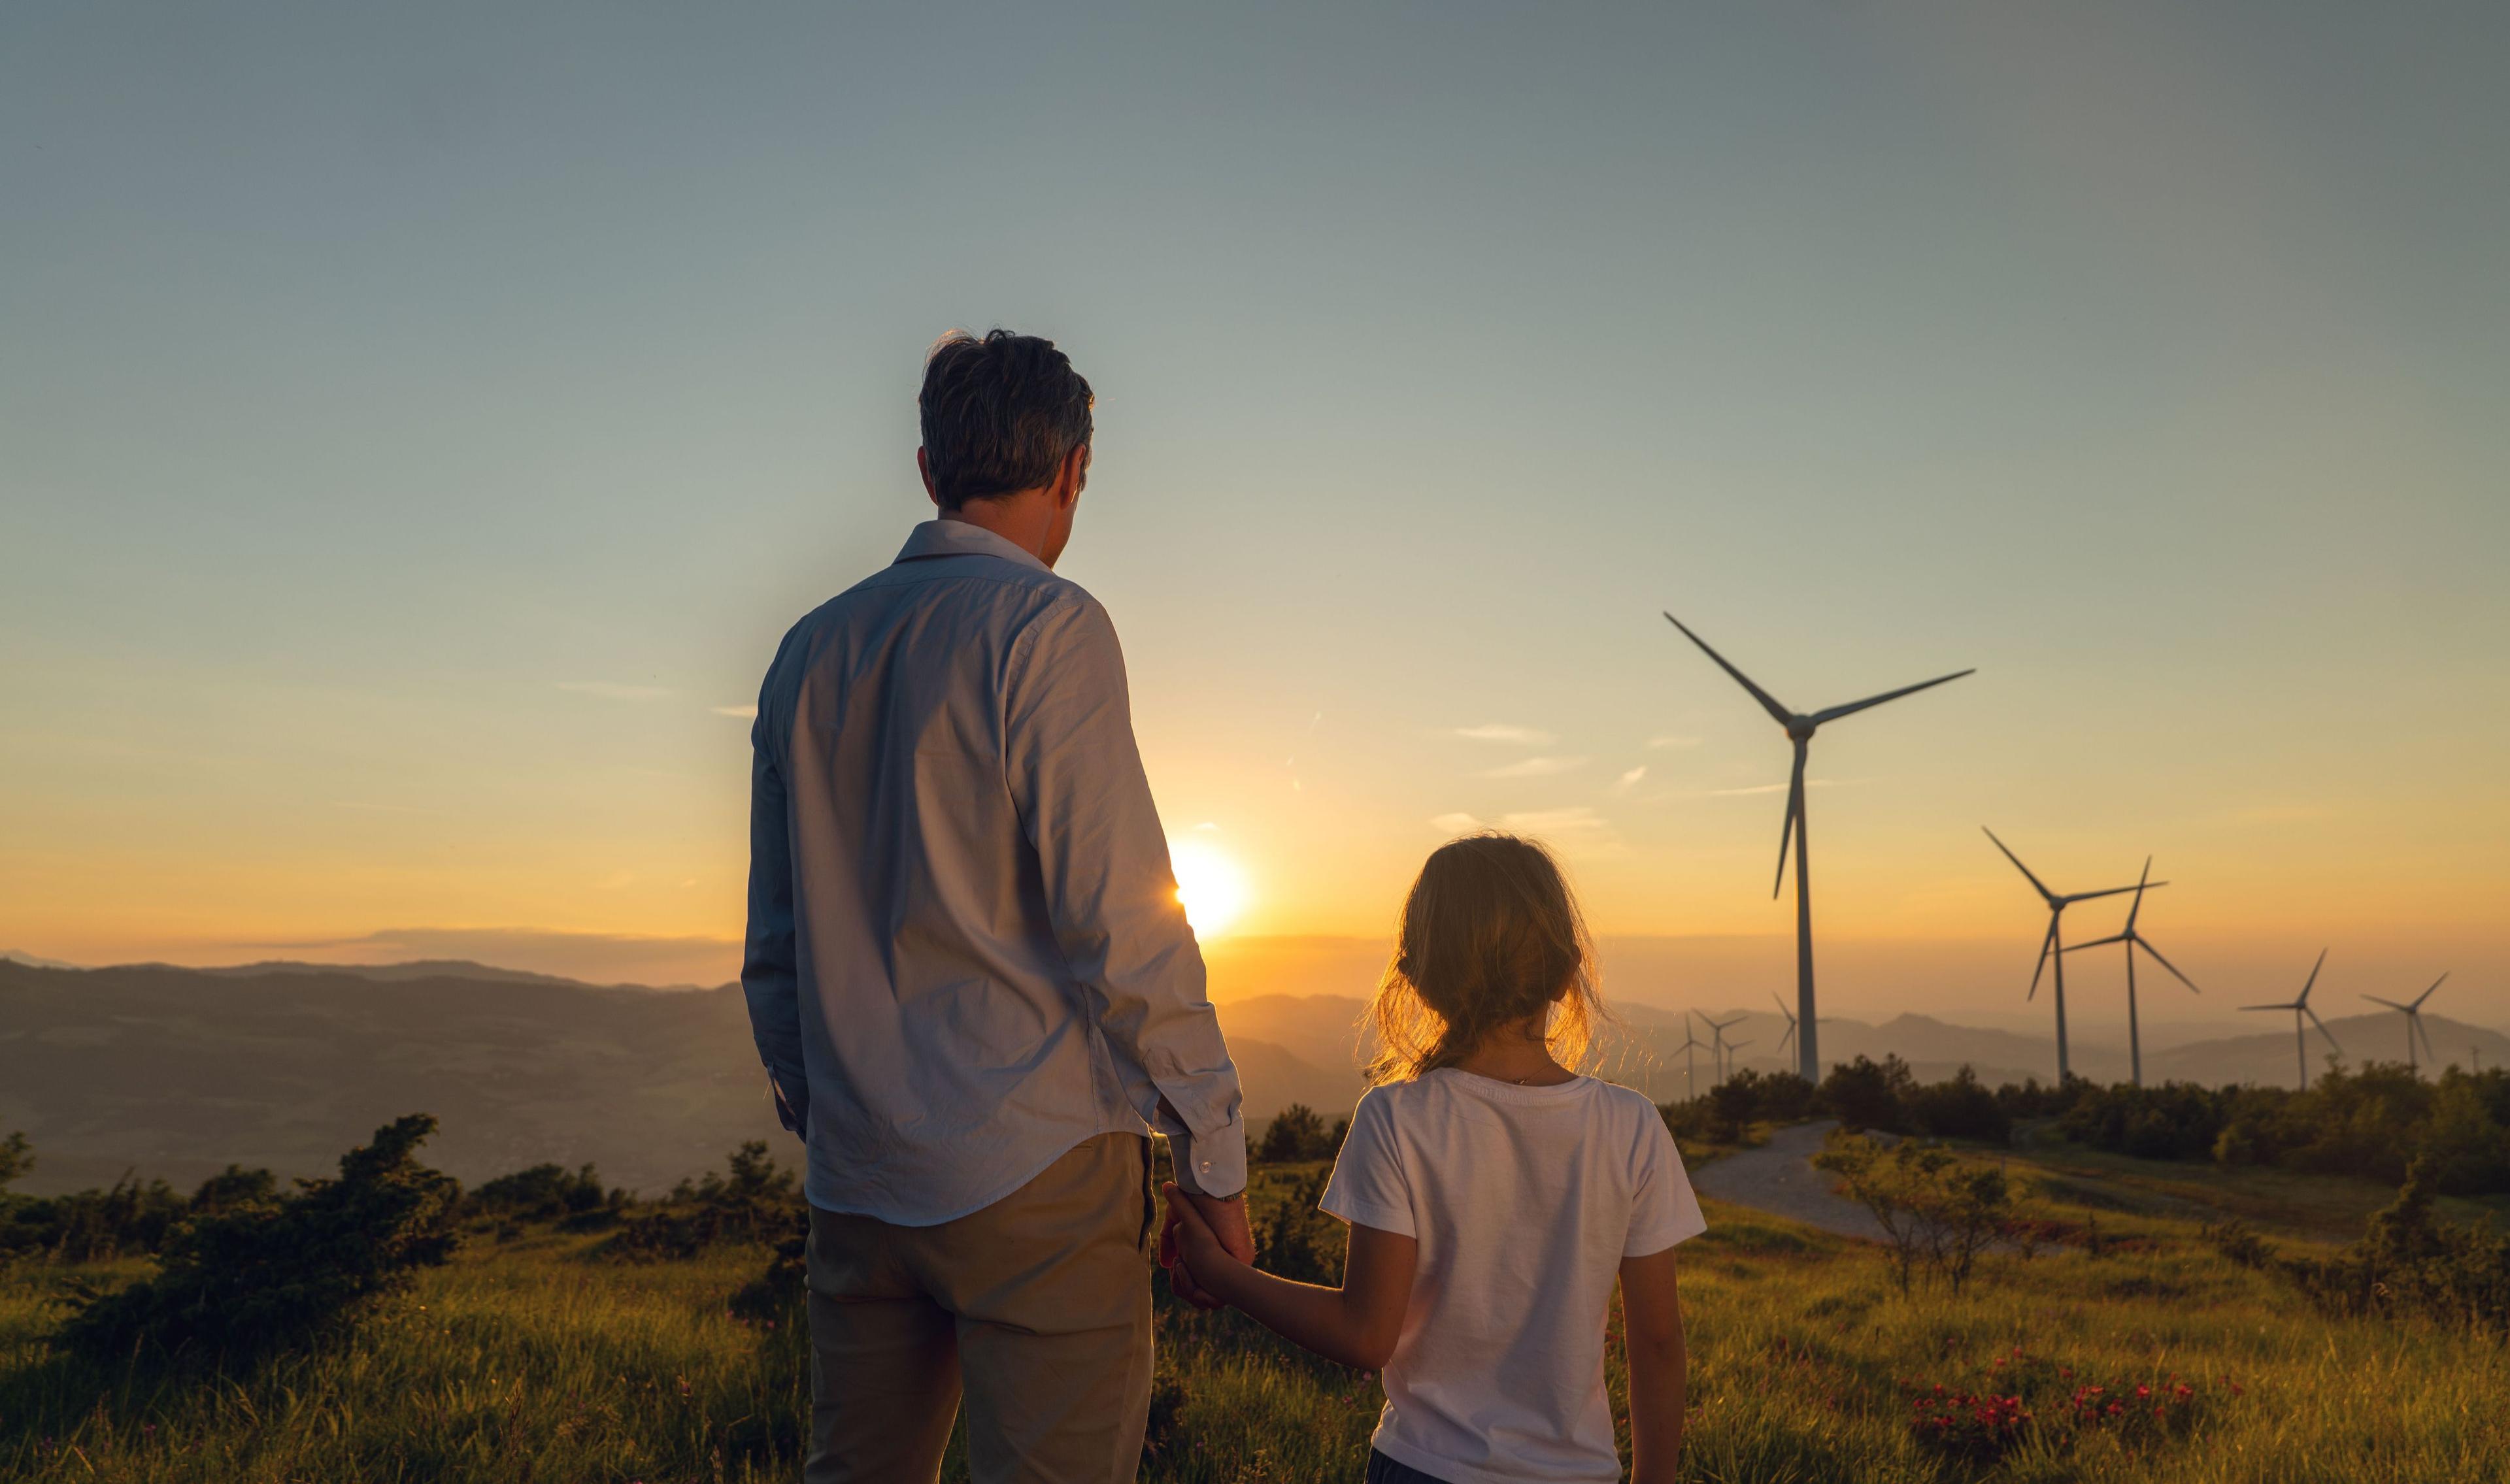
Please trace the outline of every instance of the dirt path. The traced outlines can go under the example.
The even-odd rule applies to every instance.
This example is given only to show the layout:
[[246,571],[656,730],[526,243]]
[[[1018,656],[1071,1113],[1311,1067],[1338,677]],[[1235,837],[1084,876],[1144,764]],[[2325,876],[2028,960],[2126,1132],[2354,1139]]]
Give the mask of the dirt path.
[[1692,1178],[1699,1195],[1740,1204],[1846,1236],[1881,1240],[1881,1227],[1865,1209],[1832,1192],[1830,1178],[1810,1167],[1809,1158],[1820,1150],[1835,1122],[1824,1121],[1777,1129],[1763,1146],[1731,1155],[1701,1167]]

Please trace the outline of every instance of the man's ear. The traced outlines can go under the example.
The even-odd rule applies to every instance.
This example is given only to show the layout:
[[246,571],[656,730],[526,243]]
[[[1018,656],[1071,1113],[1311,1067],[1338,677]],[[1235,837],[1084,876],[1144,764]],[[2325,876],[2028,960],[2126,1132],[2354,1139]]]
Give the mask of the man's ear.
[[916,456],[916,461],[921,479],[930,499],[938,510],[944,508],[930,471],[927,450],[919,445]]
[[1089,446],[1083,442],[1068,452],[1058,470],[1053,491],[1055,508],[1059,510],[1072,506],[1085,487],[1090,454]]

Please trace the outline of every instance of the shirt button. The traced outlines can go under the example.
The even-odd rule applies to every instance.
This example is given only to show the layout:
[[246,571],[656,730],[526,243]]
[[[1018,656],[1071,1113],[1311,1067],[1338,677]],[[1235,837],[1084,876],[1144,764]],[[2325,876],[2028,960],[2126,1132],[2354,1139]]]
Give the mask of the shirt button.
[[1203,1173],[1210,1173],[1212,1166],[1210,1160],[1199,1161],[1198,1166],[1198,1170]]

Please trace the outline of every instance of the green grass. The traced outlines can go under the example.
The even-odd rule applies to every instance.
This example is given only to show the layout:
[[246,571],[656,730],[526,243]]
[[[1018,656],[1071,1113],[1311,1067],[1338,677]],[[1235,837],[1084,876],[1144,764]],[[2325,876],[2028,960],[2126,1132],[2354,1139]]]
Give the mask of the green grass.
[[[1898,1295],[1876,1249],[1712,1201],[1710,1233],[1684,1248],[1684,1291],[1693,1357],[1689,1477],[1704,1481],[2152,1481],[2156,1484],[2401,1484],[2499,1478],[2510,1450],[2510,1366],[2498,1342],[2429,1325],[2330,1320],[2204,1247],[2172,1202],[2143,1199],[2131,1175],[2033,1153],[2028,1162],[2117,1199],[2100,1218],[2110,1255],[1994,1256],[1971,1293]],[[766,1261],[761,1249],[728,1249],[694,1262],[636,1267],[588,1260],[590,1238],[537,1235],[503,1245],[482,1237],[342,1344],[240,1377],[186,1381],[83,1369],[46,1358],[39,1337],[62,1314],[70,1282],[128,1279],[138,1264],[71,1271],[25,1266],[0,1277],[0,1480],[253,1484],[292,1481],[731,1481],[795,1478],[807,1413],[806,1347],[793,1327],[742,1323],[725,1303]],[[1193,1481],[1356,1479],[1380,1397],[1371,1379],[1297,1354],[1236,1316],[1194,1316],[1160,1301],[1160,1401],[1146,1480]],[[1948,1462],[1922,1450],[1911,1427],[1908,1384],[2006,1388],[2017,1349],[2044,1390],[2056,1369],[2123,1385],[2179,1374],[2201,1389],[2187,1433],[2129,1447],[2105,1431],[2044,1427],[1994,1467]],[[1270,1170],[1256,1196],[1271,1201],[1297,1171]],[[2301,1225],[2333,1231],[2323,1211]]]

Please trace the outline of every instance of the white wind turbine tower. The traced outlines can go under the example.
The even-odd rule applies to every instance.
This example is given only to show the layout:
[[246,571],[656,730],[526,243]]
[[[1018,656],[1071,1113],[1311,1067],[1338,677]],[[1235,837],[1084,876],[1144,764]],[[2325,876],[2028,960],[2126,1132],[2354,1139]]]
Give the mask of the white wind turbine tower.
[[1783,1003],[1772,992],[1771,999],[1785,1021],[1785,1029],[1778,1043],[1777,1053],[1781,1058],[1785,1056],[1789,1044],[1795,1039],[1799,1017],[1787,1010]]
[[[2362,997],[2404,1013],[2407,1018],[2407,1045],[2410,1073],[2418,1070],[2415,1052],[2415,1039],[2420,1035],[2425,1051],[2432,1049],[2428,1034],[2420,1019],[2421,1007],[2450,975],[2446,972],[2411,1003],[2405,1004],[2367,994]],[[2437,1053],[2432,1051],[2435,1063],[2439,1061]]]
[[[1982,825],[1983,831],[2013,865],[2025,876],[2049,908],[2049,922],[2026,1002],[2034,999],[2042,974],[2054,966],[2053,985],[2058,1073],[2061,1085],[2070,1075],[2070,1063],[2063,945],[2061,928],[2065,908],[2077,902],[2137,891],[2137,887],[2122,887],[2084,893],[2056,894],[2043,884],[1993,831]],[[2169,884],[2163,882],[2150,884],[2154,889]]]
[[1799,1052],[1800,1073],[1806,1081],[1819,1083],[1819,1071],[1806,833],[1806,774],[1808,744],[1819,727],[1856,712],[1975,672],[1967,669],[1807,714],[1790,711],[1668,612],[1662,615],[1753,697],[1785,731],[1793,745],[1793,764],[1773,897],[1782,890],[1790,840],[1795,851],[1797,925]]
[[2294,1012],[2301,1085],[2301,1090],[2306,1091],[2307,1072],[2303,1017],[2316,1026],[2334,1047],[2340,1053],[2341,1047],[2325,1025],[2307,1005],[2308,997],[2327,956],[2327,950],[2323,948],[2302,990],[2293,1003],[2240,1007],[2244,1010],[2290,1010]]
[[2140,1045],[2137,1000],[2136,952],[2140,948],[2193,992],[2201,994],[2201,990],[2173,965],[2140,933],[2137,923],[2144,892],[2151,887],[2167,883],[2149,883],[2149,856],[2134,894],[2124,928],[2119,933],[2063,949],[2067,952],[2124,943],[2130,1035],[2131,1074],[2134,1085],[2141,1086]]

